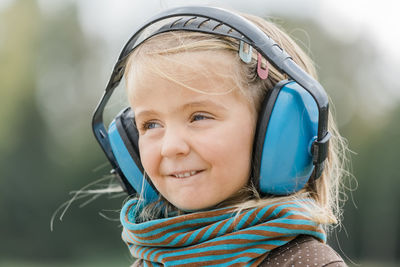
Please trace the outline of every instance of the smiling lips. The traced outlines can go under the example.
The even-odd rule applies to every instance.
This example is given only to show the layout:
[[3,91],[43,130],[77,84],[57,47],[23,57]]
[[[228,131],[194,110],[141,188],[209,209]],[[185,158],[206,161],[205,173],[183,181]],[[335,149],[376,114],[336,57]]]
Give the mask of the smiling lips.
[[180,172],[171,174],[170,176],[177,178],[187,178],[195,175],[201,172],[202,171],[183,171],[185,172]]

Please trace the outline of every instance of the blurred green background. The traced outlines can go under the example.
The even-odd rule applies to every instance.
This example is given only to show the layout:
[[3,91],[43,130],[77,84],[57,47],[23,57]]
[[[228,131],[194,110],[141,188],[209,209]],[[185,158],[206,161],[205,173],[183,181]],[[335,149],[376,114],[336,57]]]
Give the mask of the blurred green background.
[[[54,225],[54,231],[50,231],[50,220],[56,209],[72,197],[70,193],[108,174],[109,167],[91,132],[90,124],[92,112],[100,97],[122,46],[139,24],[161,9],[185,3],[185,1],[113,1],[90,1],[0,0],[0,239],[0,266],[129,266],[131,259],[128,251],[120,238],[121,229],[118,220],[118,211],[125,196],[105,195],[86,205],[85,200],[78,200],[71,205],[60,223],[58,212]],[[333,112],[337,119],[341,132],[348,140],[352,154],[352,172],[358,183],[357,190],[348,190],[343,225],[331,235],[329,242],[346,260],[350,265],[359,264],[363,266],[397,266],[400,262],[400,169],[398,161],[400,154],[400,83],[398,79],[400,67],[400,55],[392,44],[399,44],[399,20],[389,21],[395,31],[388,31],[388,26],[372,29],[362,22],[368,17],[359,17],[356,28],[347,17],[324,16],[330,13],[332,6],[321,7],[318,1],[300,1],[293,7],[286,1],[246,1],[247,6],[233,0],[215,2],[235,9],[268,17],[277,23],[295,38],[316,62],[321,82],[329,93],[334,103]],[[391,15],[378,8],[370,19],[381,20]],[[377,8],[396,1],[383,1]],[[347,185],[353,189],[357,186],[354,180]],[[213,1],[189,1],[189,3],[209,3]],[[321,8],[326,13],[315,15]]]

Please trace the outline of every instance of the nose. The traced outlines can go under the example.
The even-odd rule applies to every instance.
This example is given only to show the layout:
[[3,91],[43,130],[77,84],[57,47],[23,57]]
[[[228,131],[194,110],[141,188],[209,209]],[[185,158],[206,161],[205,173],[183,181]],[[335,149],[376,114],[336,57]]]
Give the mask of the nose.
[[179,127],[168,127],[165,131],[162,142],[161,153],[163,157],[171,158],[175,157],[184,156],[188,154],[190,150],[190,147],[187,141],[188,136],[184,129],[183,129]]

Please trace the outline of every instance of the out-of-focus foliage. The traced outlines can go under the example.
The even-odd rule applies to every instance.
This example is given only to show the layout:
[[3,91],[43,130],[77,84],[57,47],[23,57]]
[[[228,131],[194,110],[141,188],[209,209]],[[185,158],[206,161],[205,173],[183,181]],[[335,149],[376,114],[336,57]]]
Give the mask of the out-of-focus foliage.
[[[361,36],[351,43],[346,40],[335,40],[330,37],[317,25],[311,25],[307,22],[294,21],[288,25],[283,25],[288,31],[292,29],[292,35],[305,49],[309,48],[311,56],[316,63],[320,80],[331,97],[333,104],[331,109],[334,114],[342,135],[348,140],[349,147],[353,152],[349,155],[353,165],[349,169],[355,177],[347,179],[345,185],[348,189],[343,199],[348,199],[344,208],[344,217],[343,226],[336,229],[332,234],[329,243],[350,263],[363,263],[372,262],[372,266],[390,266],[400,261],[400,210],[398,206],[399,201],[400,177],[398,160],[400,153],[400,104],[393,92],[400,92],[400,82],[395,80],[396,70],[391,66],[384,65],[380,54],[369,36]],[[307,29],[306,34],[298,28]],[[390,81],[386,80],[389,75]]]
[[76,16],[76,10],[74,6],[65,7],[52,16],[43,14],[34,0],[17,0],[0,12],[0,83],[1,93],[0,116],[1,120],[0,133],[0,237],[0,264],[15,260],[25,262],[33,261],[42,263],[50,261],[60,262],[100,256],[105,257],[117,255],[126,266],[129,262],[128,252],[120,238],[119,222],[106,220],[96,214],[101,212],[114,219],[118,218],[119,213],[103,209],[118,210],[121,205],[122,199],[101,199],[82,209],[77,208],[76,203],[64,218],[64,223],[55,222],[55,231],[50,233],[50,220],[52,215],[60,205],[71,197],[68,193],[102,177],[106,170],[94,171],[106,162],[92,136],[90,125],[91,113],[101,93],[102,83],[98,80],[100,43],[85,36],[82,32]]
[[[55,221],[55,231],[50,232],[50,218],[59,206],[71,197],[68,192],[76,190],[106,175],[109,168],[101,151],[95,142],[90,127],[91,114],[106,82],[112,66],[104,66],[106,46],[103,42],[85,34],[78,21],[76,8],[72,3],[52,13],[43,13],[35,0],[15,0],[7,7],[0,10],[0,208],[0,266],[15,266],[60,265],[99,265],[102,261],[105,265],[126,266],[130,262],[129,253],[120,238],[119,222],[107,220],[97,214],[101,212],[118,220],[118,212],[106,211],[119,209],[124,198],[102,197],[82,208],[77,207],[82,201],[73,204],[65,216],[63,222]],[[389,93],[384,75],[376,69],[382,68],[377,50],[367,38],[361,37],[356,41],[335,40],[311,21],[281,20],[277,21],[308,50],[317,65],[321,82],[330,94],[335,105],[335,112],[342,134],[349,140],[350,148],[357,153],[352,155],[354,176],[358,179],[358,190],[348,194],[349,200],[345,207],[344,226],[333,234],[329,242],[355,262],[379,262],[379,266],[400,261],[399,181],[400,117],[400,107],[376,110],[385,98],[378,97]]]

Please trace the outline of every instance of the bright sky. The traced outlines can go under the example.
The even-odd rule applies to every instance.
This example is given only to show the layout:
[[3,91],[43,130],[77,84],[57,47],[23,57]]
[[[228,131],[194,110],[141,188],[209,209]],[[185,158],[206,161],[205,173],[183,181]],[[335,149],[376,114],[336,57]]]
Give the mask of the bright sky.
[[400,18],[399,14],[400,8],[400,1],[396,0],[374,0],[370,1],[360,0],[332,0],[327,1],[321,1],[320,13],[318,19],[331,33],[339,37],[343,36],[347,38],[361,34],[365,34],[373,36],[378,44],[383,48],[392,56],[396,57],[396,60],[400,60],[400,54],[399,50],[400,44]]

